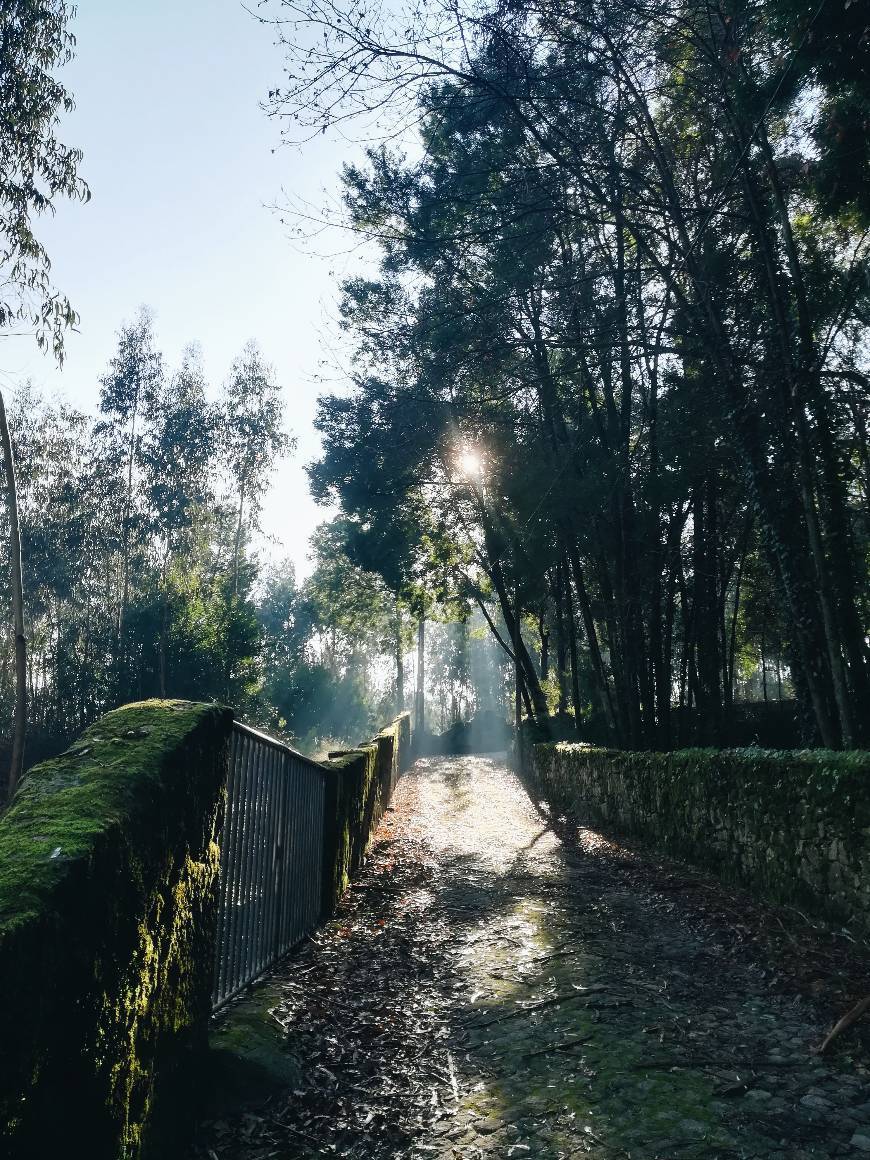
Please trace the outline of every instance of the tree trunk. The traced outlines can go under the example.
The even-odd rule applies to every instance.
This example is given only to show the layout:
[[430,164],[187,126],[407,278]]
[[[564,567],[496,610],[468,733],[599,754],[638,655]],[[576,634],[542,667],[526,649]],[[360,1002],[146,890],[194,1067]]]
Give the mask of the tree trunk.
[[571,667],[571,685],[572,701],[574,710],[575,728],[579,731],[583,707],[581,697],[579,675],[579,662],[576,624],[570,583],[566,566],[564,570],[566,578],[565,592],[566,596],[566,616],[568,628],[568,636]]
[[126,673],[125,654],[125,642],[126,616],[129,603],[130,591],[130,526],[132,511],[133,480],[136,445],[136,426],[141,385],[137,377],[132,413],[127,470],[127,488],[123,521],[122,581],[116,628],[116,660],[118,668],[119,684],[118,692],[123,700]]
[[598,638],[578,552],[575,546],[571,545],[567,551],[589,649],[598,694],[607,725],[612,728],[614,724],[614,712],[607,678],[599,645]]
[[12,613],[15,654],[15,682],[16,688],[11,758],[7,784],[7,799],[11,799],[22,773],[27,719],[27,650],[24,621],[23,592],[20,531],[14,459],[4,399],[0,391],[0,441],[2,441],[7,501],[10,525],[10,546]]
[[492,564],[490,575],[497,594],[505,623],[515,647],[519,649],[518,659],[522,668],[524,679],[533,703],[535,718],[545,717],[547,713],[546,699],[541,688],[538,675],[520,631],[518,640],[514,630],[515,612],[507,593],[504,575],[497,557]]
[[159,697],[165,699],[167,695],[167,646],[168,612],[167,572],[168,568],[169,551],[168,546],[163,563],[161,579],[161,610],[160,629],[158,643],[158,669]]
[[549,678],[549,641],[550,635],[547,629],[545,613],[542,611],[539,615],[538,619],[539,623],[539,633],[541,645],[540,650],[540,660],[541,678],[542,682],[546,682]]
[[243,482],[240,489],[236,534],[235,534],[233,560],[233,595],[238,596],[239,578],[239,563],[243,525],[243,518],[245,495],[245,487]]
[[417,664],[415,704],[415,734],[420,742],[423,738],[425,723],[425,618],[422,614],[418,619],[417,640]]
[[557,645],[556,661],[558,685],[558,713],[563,716],[567,709],[567,678],[566,670],[567,662],[564,603],[565,595],[565,588],[562,562],[558,561],[556,567],[556,581],[555,594]]
[[395,652],[396,674],[396,711],[397,715],[404,712],[405,697],[404,682],[404,660],[402,644],[402,624],[400,612],[397,606],[395,625]]
[[523,677],[519,662],[521,639],[521,612],[519,602],[519,594],[516,588],[514,593],[515,599],[514,631],[513,640],[515,661],[514,668],[514,719],[515,741],[514,755],[517,770],[522,770],[522,711]]

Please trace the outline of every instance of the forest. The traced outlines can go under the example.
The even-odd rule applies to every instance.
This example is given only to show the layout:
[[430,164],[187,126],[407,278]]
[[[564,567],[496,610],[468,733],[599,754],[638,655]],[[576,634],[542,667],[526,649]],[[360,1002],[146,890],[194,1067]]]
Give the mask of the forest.
[[400,1160],[698,1160],[702,1157],[815,1160],[870,1154],[870,443],[870,5],[863,0],[192,0],[176,5],[74,5],[71,0],[2,0],[0,13],[0,511],[0,1160],[71,1156],[86,1139],[91,1160]]
[[[55,751],[110,707],[152,696],[223,700],[256,722],[315,752],[366,734],[404,703],[403,677],[412,625],[381,580],[352,563],[345,550],[340,524],[324,523],[310,545],[312,572],[298,584],[292,564],[254,542],[259,508],[277,458],[292,451],[279,384],[256,346],[249,343],[235,361],[215,399],[201,367],[201,353],[193,345],[175,370],[166,366],[147,310],[118,332],[116,351],[99,384],[99,412],[92,417],[26,383],[12,396],[9,417],[14,443],[26,584],[28,759]],[[436,631],[430,643],[430,676],[436,724],[449,723],[478,686],[485,691],[488,667],[499,677],[481,635],[450,625]],[[0,661],[3,737],[11,735],[14,700],[14,651],[7,637]],[[8,533],[4,540],[5,600],[9,604]]]
[[315,494],[339,504],[348,521],[348,552],[422,615],[429,600],[479,609],[519,670],[524,713],[539,721],[558,709],[624,747],[669,749],[675,742],[726,743],[738,701],[794,699],[797,717],[792,742],[851,748],[868,741],[868,279],[870,60],[861,4],[809,7],[787,0],[663,4],[632,0],[415,5],[397,16],[389,6],[286,1],[280,26],[291,65],[270,106],[292,140],[365,121],[371,137],[365,163],[344,166],[342,204],[319,213],[297,206],[298,229],[340,228],[377,246],[378,266],[342,282],[341,322],[355,367],[350,388],[323,398],[318,419],[325,452],[310,473]]
[[[320,211],[299,203],[286,211],[302,235],[335,230],[367,245],[363,270],[340,281],[338,330],[349,370],[318,406],[322,453],[308,468],[311,490],[329,517],[311,542],[312,575],[299,582],[278,547],[257,539],[257,517],[276,462],[293,450],[281,387],[256,343],[246,345],[219,386],[206,383],[197,347],[167,367],[148,310],[122,325],[91,416],[25,382],[10,397],[10,421],[20,496],[30,755],[55,749],[110,706],[150,695],[219,699],[312,752],[369,730],[387,712],[430,699],[429,727],[438,731],[482,709],[510,716],[514,681],[527,720],[627,748],[756,741],[852,748],[868,741],[868,412],[870,74],[860,4],[810,11],[794,0],[692,1],[678,6],[632,1],[411,6],[410,10],[287,0],[257,17],[278,33],[289,67],[265,105],[290,143],[353,125],[367,141],[362,159],[342,168],[340,202]],[[42,207],[24,182],[5,239],[21,261],[4,316],[33,324],[40,342],[60,355],[74,309],[50,287],[48,258],[30,229]],[[54,138],[52,111],[72,98],[59,86],[47,89],[44,116],[41,171],[53,194],[86,198],[76,154]],[[7,636],[0,651],[2,734],[12,733],[16,641]],[[46,60],[71,53],[58,4]]]

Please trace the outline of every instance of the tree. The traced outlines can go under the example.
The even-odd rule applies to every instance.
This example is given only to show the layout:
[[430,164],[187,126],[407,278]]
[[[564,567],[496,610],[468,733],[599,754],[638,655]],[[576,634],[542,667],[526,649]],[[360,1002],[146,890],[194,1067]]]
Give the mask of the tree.
[[7,797],[11,799],[22,773],[27,715],[26,662],[26,648],[21,561],[21,542],[13,450],[4,400],[0,392],[0,439],[2,443],[8,512],[9,511],[12,602],[15,650],[16,696],[11,758],[7,786]]
[[50,345],[58,357],[62,356],[64,330],[77,318],[69,302],[51,285],[49,256],[34,232],[34,218],[52,210],[56,196],[87,199],[90,193],[78,174],[81,152],[63,145],[55,135],[60,113],[73,110],[73,98],[52,73],[71,59],[75,42],[67,26],[73,9],[65,0],[41,0],[40,4],[14,0],[0,10],[0,100],[4,113],[0,126],[0,264],[4,288],[0,297],[0,328],[20,323],[33,327],[40,346]]
[[187,348],[180,368],[168,381],[164,381],[154,403],[153,419],[143,438],[141,453],[150,530],[160,541],[161,604],[159,648],[159,694],[165,698],[167,692],[167,641],[169,606],[168,574],[174,556],[193,527],[199,512],[213,501],[215,446],[215,417],[213,408],[206,402],[206,385],[197,348]]
[[114,652],[122,687],[127,678],[127,662],[125,633],[131,586],[131,555],[135,536],[143,531],[143,512],[135,507],[141,456],[142,428],[155,415],[163,391],[164,371],[162,354],[156,349],[152,315],[143,308],[134,324],[125,324],[119,332],[117,351],[110,362],[109,370],[101,379],[100,410],[105,419],[96,432],[104,438],[110,474],[124,473],[122,489],[117,496],[118,513],[119,569],[116,627]]
[[220,415],[226,460],[235,489],[237,507],[236,530],[233,549],[233,592],[238,591],[240,557],[245,517],[255,518],[274,458],[291,450],[296,443],[282,431],[282,408],[279,388],[274,379],[274,372],[264,361],[255,343],[250,342],[233,364],[224,392]]
[[[49,255],[34,233],[34,217],[51,209],[57,195],[87,199],[88,189],[76,172],[82,154],[61,144],[54,133],[60,111],[71,111],[72,99],[51,71],[70,59],[74,41],[67,28],[70,11],[64,0],[49,0],[41,4],[10,3],[0,11],[0,102],[4,111],[0,126],[0,261],[3,289],[0,293],[0,329],[19,324],[32,326],[40,346],[50,345],[58,359],[62,354],[64,329],[76,319],[70,303],[51,286]],[[4,401],[0,395],[0,433],[3,443],[7,500],[11,533],[13,616],[17,674],[15,722],[8,790],[11,795],[21,774],[26,726],[26,642],[24,633],[21,552],[13,454]]]
[[[317,29],[316,41],[282,32],[296,67],[272,98],[274,111],[294,111],[297,125],[325,128],[365,110],[386,110],[391,132],[416,122],[422,147],[409,157],[374,145],[365,166],[344,170],[346,226],[381,246],[380,277],[350,282],[345,293],[345,324],[356,340],[352,397],[323,403],[323,479],[364,527],[390,524],[382,509],[429,504],[442,534],[456,545],[453,570],[479,591],[491,584],[510,633],[547,584],[569,638],[575,714],[595,712],[626,745],[669,744],[672,703],[697,707],[706,741],[719,740],[733,695],[746,573],[747,528],[758,527],[776,575],[795,685],[822,744],[854,746],[865,736],[868,690],[866,543],[853,480],[867,442],[854,390],[865,391],[867,235],[847,216],[833,221],[802,131],[807,80],[837,71],[805,57],[818,12],[786,43],[770,13],[790,5],[753,2],[728,12],[705,0],[669,5],[614,0],[567,7],[534,0],[518,5],[383,6],[356,21],[354,7],[323,0],[303,10],[288,2],[298,26]],[[491,503],[450,491],[449,450],[466,440],[490,446]],[[515,643],[527,707],[537,717],[547,710],[539,676],[521,634]],[[850,62],[863,79],[863,48]],[[380,433],[402,431],[401,448]]]

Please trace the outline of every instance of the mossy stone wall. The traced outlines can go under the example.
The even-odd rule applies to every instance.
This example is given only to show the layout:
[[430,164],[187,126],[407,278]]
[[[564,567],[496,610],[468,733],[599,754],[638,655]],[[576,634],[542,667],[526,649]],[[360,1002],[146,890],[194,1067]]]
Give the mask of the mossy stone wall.
[[724,880],[745,886],[776,902],[795,905],[850,926],[862,938],[870,935],[870,752],[730,750],[687,750],[669,753],[614,751],[567,743],[534,745],[527,770],[531,791],[556,814],[640,838],[668,853],[714,871]]
[[90,1160],[127,1160],[168,1155],[198,1062],[194,1054],[205,1046],[210,1006],[219,851],[216,842],[222,819],[231,711],[220,706],[156,701],[127,706],[100,719],[65,754],[30,771],[0,825],[0,1156],[24,1160],[87,1154]]
[[371,836],[389,802],[397,780],[410,761],[410,714],[404,713],[372,740],[356,749],[332,755],[326,766],[328,771],[325,803],[322,913],[326,916],[332,913],[350,881],[361,865]]

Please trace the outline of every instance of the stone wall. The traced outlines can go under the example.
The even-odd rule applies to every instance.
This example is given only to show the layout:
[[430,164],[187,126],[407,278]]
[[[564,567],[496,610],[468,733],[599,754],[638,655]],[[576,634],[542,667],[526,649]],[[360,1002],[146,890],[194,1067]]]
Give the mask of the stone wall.
[[713,871],[727,881],[744,886],[776,902],[791,904],[845,924],[861,937],[870,937],[870,752],[730,750],[687,750],[670,753],[622,752],[566,743],[534,745],[527,769],[530,792],[558,815],[571,817],[580,823],[638,837],[661,850]]
[[99,720],[64,754],[29,771],[0,826],[0,1156],[22,1160],[83,1154],[94,1160],[167,1155],[162,1125],[176,1125],[192,1073],[191,1055],[204,1047],[210,1007],[219,834],[225,793],[227,745],[233,714],[220,706],[163,701],[126,706]]
[[371,836],[388,804],[398,778],[410,762],[410,714],[404,713],[370,742],[356,749],[332,754],[326,764],[330,774],[327,784],[324,825],[323,904],[324,917],[332,913],[351,879],[360,867]]
[[[232,711],[219,706],[155,700],[122,708],[97,721],[64,755],[31,769],[0,823],[0,1160],[37,1160],[80,1153],[92,1160],[155,1160],[175,1154],[194,1106],[211,1009],[219,856]],[[363,859],[370,838],[410,757],[410,716],[405,713],[371,741],[328,762],[324,838],[323,915],[329,915]]]

